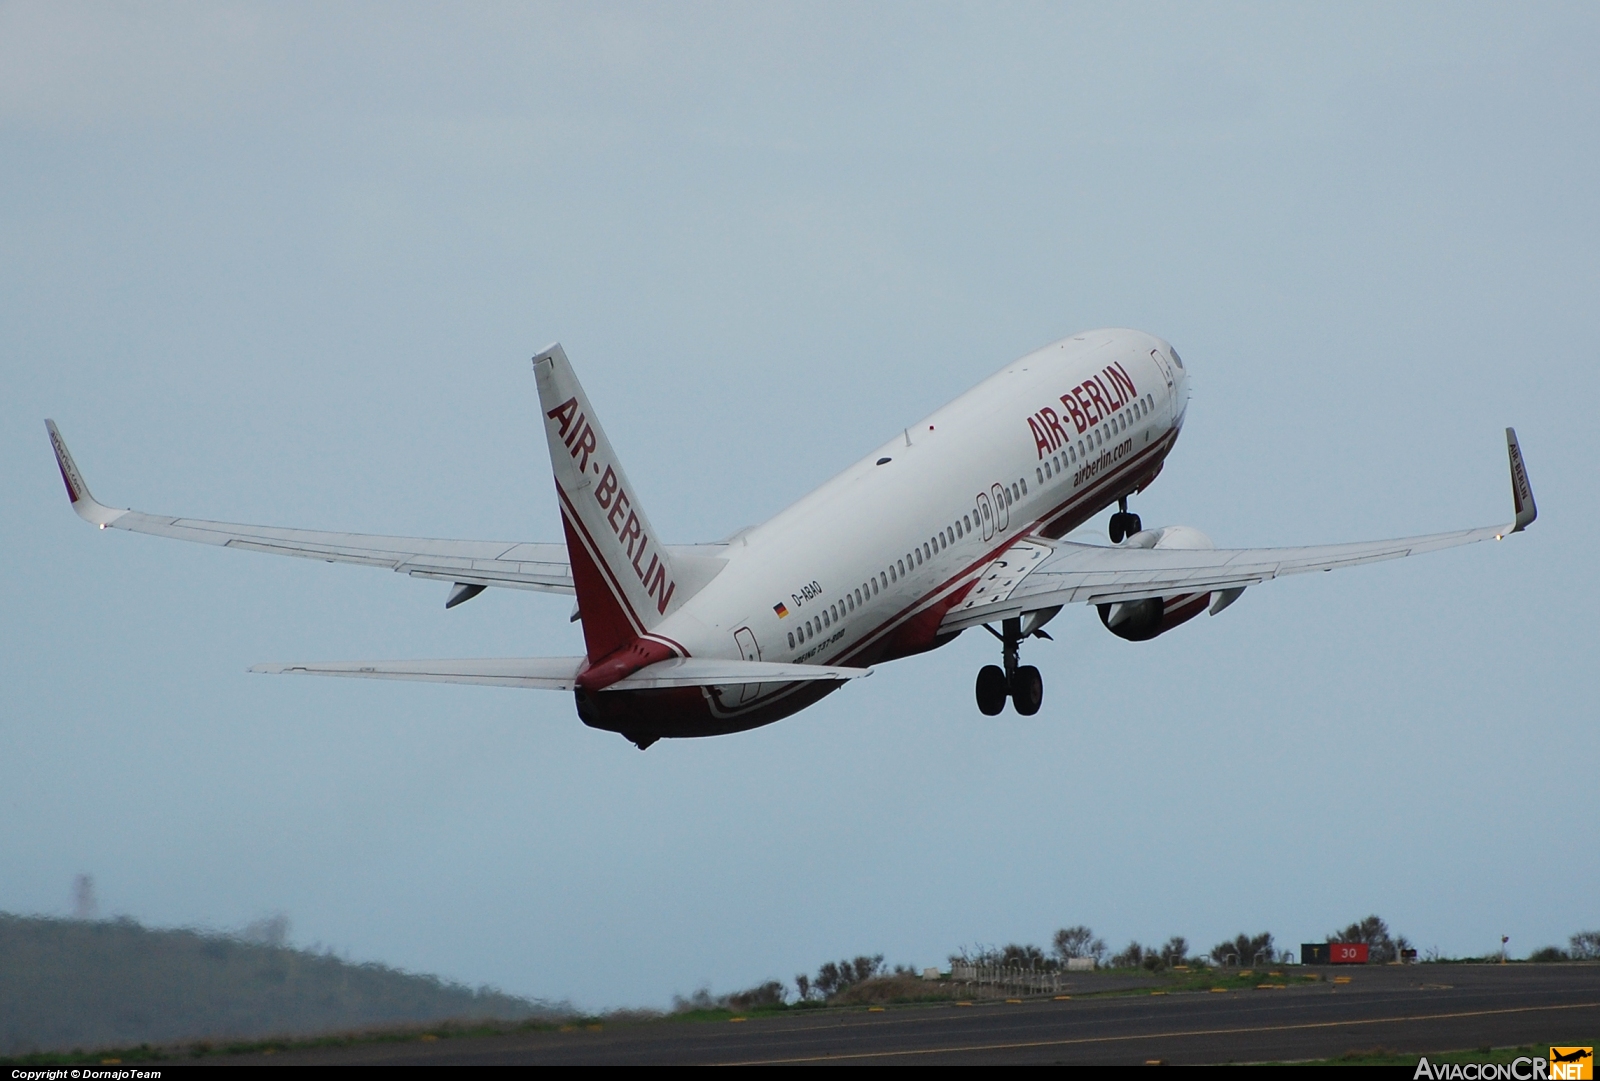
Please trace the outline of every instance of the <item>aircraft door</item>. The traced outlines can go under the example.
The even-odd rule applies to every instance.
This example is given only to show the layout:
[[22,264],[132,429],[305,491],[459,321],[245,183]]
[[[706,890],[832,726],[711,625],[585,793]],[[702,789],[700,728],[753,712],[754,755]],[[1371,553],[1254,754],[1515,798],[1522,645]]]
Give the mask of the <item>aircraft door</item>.
[[996,529],[1002,532],[1008,528],[1009,520],[1009,510],[1007,497],[1003,485],[996,483],[991,486],[990,493],[994,500],[996,517]]
[[[751,630],[747,627],[741,627],[733,633],[742,658],[747,661],[760,661],[761,657],[759,646]],[[761,684],[740,684],[736,686],[737,703],[742,704],[757,697],[761,688]]]
[[989,494],[980,492],[977,496],[977,509],[983,535],[985,541],[991,540],[996,531],[994,515]]
[[1174,385],[1173,368],[1158,348],[1151,350],[1151,356],[1158,370],[1164,378],[1170,400]]

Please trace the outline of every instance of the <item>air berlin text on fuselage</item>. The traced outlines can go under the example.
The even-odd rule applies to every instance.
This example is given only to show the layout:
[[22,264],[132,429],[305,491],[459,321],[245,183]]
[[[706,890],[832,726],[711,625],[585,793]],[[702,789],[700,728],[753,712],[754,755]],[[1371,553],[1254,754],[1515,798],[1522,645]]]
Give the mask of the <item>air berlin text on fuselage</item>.
[[[659,613],[664,614],[675,589],[675,582],[667,579],[665,566],[655,551],[651,550],[648,565],[644,565],[645,550],[651,547],[651,538],[643,533],[640,518],[630,509],[634,502],[620,486],[620,479],[611,464],[605,464],[598,484],[590,486],[594,499],[605,513],[603,517],[625,548],[631,565],[650,598],[656,601]],[[547,412],[547,416],[558,423],[561,440],[578,464],[580,476],[585,473],[597,445],[595,431],[578,409],[576,397]],[[602,472],[598,460],[595,472]]]
[[[1078,435],[1121,409],[1138,395],[1135,384],[1119,362],[1104,368],[1102,372],[1081,383],[1059,398]],[[1046,458],[1067,444],[1069,437],[1062,427],[1061,418],[1052,407],[1047,406],[1028,418],[1028,424],[1035,440],[1039,459]]]

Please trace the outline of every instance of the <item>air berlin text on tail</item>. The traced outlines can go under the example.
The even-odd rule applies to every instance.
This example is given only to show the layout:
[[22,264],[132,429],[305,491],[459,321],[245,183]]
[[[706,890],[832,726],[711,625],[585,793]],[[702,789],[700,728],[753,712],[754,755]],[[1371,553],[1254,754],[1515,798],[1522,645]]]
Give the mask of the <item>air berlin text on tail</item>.
[[[665,614],[676,586],[675,581],[669,581],[663,564],[655,551],[651,551],[648,565],[644,565],[644,556],[652,538],[643,533],[638,515],[632,511],[633,501],[621,486],[617,475],[610,463],[603,466],[596,460],[593,470],[601,476],[599,484],[592,487],[593,496],[602,510],[606,511],[605,520],[626,548],[632,568],[661,613]],[[586,470],[597,446],[594,430],[578,410],[577,399],[573,397],[548,412],[547,416],[558,423],[561,440],[578,464],[580,474]]]

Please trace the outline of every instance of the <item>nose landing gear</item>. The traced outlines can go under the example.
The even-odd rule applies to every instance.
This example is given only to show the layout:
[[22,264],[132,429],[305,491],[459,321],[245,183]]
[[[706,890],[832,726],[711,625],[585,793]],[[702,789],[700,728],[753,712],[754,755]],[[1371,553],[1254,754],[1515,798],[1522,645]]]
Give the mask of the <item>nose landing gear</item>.
[[1119,499],[1119,511],[1111,516],[1109,523],[1109,535],[1112,543],[1119,543],[1126,538],[1134,535],[1142,530],[1142,523],[1140,517],[1135,513],[1130,513],[1127,509],[1127,496]]
[[980,711],[988,717],[1002,713],[1008,696],[1019,715],[1031,716],[1037,713],[1042,703],[1042,678],[1036,666],[1019,666],[1020,642],[1022,638],[1022,621],[1020,617],[1002,620],[1002,631],[996,632],[989,625],[984,627],[1001,640],[1003,667],[988,664],[980,670],[976,683],[976,699]]

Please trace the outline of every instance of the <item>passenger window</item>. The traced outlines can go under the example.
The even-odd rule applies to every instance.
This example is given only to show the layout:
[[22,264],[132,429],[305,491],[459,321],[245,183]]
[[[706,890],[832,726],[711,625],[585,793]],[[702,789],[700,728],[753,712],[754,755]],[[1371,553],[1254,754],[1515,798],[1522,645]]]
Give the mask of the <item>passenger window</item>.
[[1042,485],[1044,481],[1043,467],[1036,467],[1036,482]]
[[846,595],[845,600],[846,606],[850,611],[854,611],[855,607],[855,595],[852,593]]
[[888,577],[886,572],[880,572],[879,579],[880,585],[886,588],[888,583]]
[[793,632],[789,632],[787,636],[789,647],[792,649],[796,647],[795,638]]
[[897,560],[899,576],[903,576],[905,572],[905,568],[902,561]]
[[1027,490],[1026,485],[1025,478],[1021,478],[1019,482],[1021,489],[1022,494],[1027,494]]
[[913,555],[915,565],[920,565],[922,561],[922,555],[920,551],[914,550]]
[[966,531],[971,531],[972,525],[968,516],[964,514],[962,521]]

